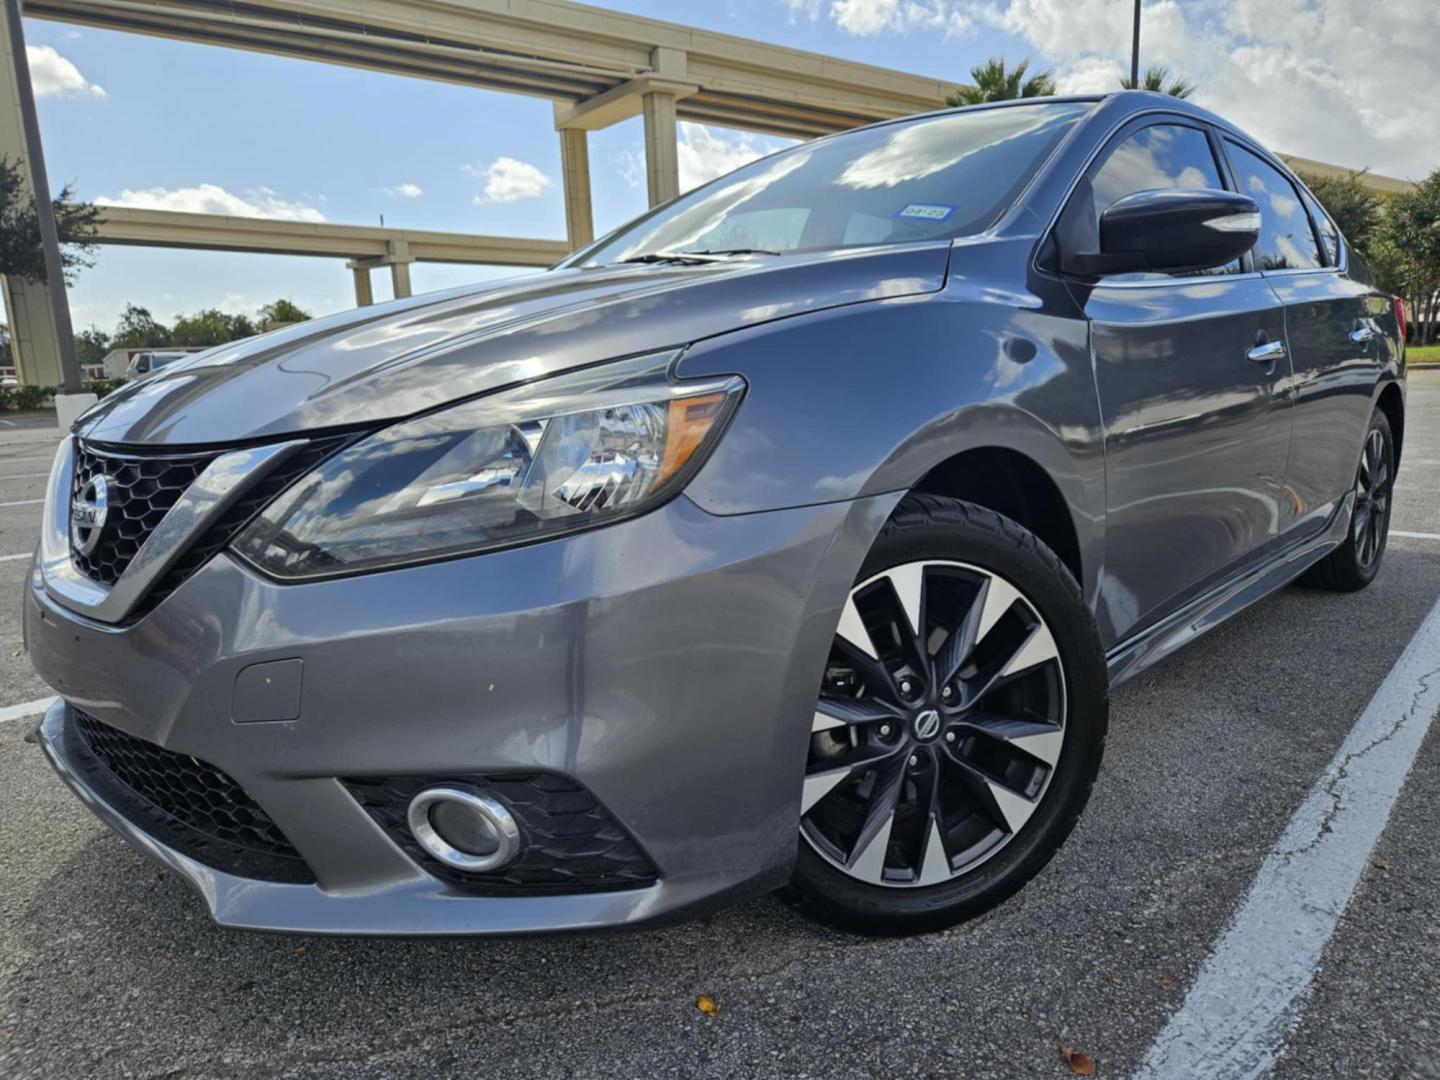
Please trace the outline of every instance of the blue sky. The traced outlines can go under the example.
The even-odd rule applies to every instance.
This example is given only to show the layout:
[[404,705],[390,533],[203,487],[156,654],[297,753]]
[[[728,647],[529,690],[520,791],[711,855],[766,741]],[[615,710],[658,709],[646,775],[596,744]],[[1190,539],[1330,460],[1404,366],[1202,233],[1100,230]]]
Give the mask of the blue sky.
[[[73,180],[80,197],[126,203],[264,214],[396,226],[560,238],[564,233],[558,155],[549,102],[331,66],[30,19],[26,21],[46,150],[52,180]],[[1197,99],[1231,117],[1276,149],[1415,178],[1440,165],[1440,145],[1425,95],[1440,75],[1434,44],[1435,0],[1388,0],[1383,20],[1365,0],[1147,0],[1146,61],[1164,61],[1202,84]],[[1029,56],[1058,75],[1063,89],[1090,90],[1111,86],[1128,54],[1130,0],[710,0],[686,3],[618,0],[604,6],[918,73],[958,79],[988,55]],[[353,304],[349,274],[338,260],[107,248],[71,292],[76,324],[110,328],[125,301],[142,304],[163,318],[209,306],[247,312],[283,294],[318,314]],[[590,136],[597,229],[604,230],[644,210],[641,129],[636,119]],[[688,125],[681,132],[683,178],[696,182],[784,144],[781,140]],[[412,273],[417,291],[515,272],[418,264]],[[377,300],[388,294],[388,278],[376,273]]]

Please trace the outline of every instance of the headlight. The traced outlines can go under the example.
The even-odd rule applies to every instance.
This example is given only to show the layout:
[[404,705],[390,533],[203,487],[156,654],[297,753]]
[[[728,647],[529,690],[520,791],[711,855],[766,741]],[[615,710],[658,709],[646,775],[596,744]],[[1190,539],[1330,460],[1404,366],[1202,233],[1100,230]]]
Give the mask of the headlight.
[[678,492],[711,451],[745,386],[738,376],[679,382],[671,374],[675,353],[585,369],[458,405],[384,429],[321,464],[274,501],[235,541],[235,550],[259,569],[281,579],[317,578],[437,559],[538,540],[618,520],[652,509]]

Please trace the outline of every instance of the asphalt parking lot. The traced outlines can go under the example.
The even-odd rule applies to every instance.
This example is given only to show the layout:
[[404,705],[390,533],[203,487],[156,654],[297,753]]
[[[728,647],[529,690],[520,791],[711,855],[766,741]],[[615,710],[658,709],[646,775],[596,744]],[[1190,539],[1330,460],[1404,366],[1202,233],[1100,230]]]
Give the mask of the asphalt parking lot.
[[[768,897],[698,922],[615,935],[507,940],[363,941],[253,935],[215,929],[190,889],[141,858],[90,817],[22,739],[34,718],[0,719],[0,1076],[314,1076],[318,1077],[824,1075],[1069,1077],[1060,1042],[1091,1055],[1101,1076],[1132,1076],[1188,999],[1264,868],[1272,865],[1287,828],[1440,595],[1440,371],[1412,373],[1406,440],[1386,567],[1369,591],[1344,596],[1287,588],[1117,691],[1105,766],[1088,811],[1069,843],[1037,881],[991,915],[943,934],[892,942],[854,938],[815,926]],[[1426,737],[1359,875],[1358,887],[1325,915],[1337,919],[1300,1011],[1276,1035],[1275,1076],[1440,1076],[1440,727]],[[54,432],[0,426],[0,718],[49,695],[23,656],[18,614]],[[714,1017],[695,1008],[701,993],[719,1003]],[[1256,990],[1236,978],[1236,1008]]]

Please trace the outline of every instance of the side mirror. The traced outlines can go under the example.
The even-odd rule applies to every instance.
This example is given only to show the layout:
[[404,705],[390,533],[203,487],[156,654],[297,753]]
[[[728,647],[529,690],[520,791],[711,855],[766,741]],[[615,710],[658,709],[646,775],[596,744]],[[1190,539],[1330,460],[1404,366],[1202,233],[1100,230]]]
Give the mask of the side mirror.
[[1148,271],[1173,273],[1208,269],[1226,264],[1250,250],[1257,241],[1261,222],[1258,204],[1246,195],[1218,190],[1177,188],[1140,191],[1119,199],[1102,213],[1099,224],[1100,254],[1075,254],[1061,260],[1063,270],[1088,276]]

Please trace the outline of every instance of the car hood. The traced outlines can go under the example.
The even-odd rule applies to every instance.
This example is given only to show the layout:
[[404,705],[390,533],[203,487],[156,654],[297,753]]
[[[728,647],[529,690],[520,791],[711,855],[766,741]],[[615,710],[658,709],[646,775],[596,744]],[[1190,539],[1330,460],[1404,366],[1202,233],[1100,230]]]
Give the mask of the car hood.
[[76,430],[90,440],[123,444],[202,445],[265,439],[286,434],[393,420],[491,390],[607,359],[671,348],[766,321],[847,304],[938,290],[944,282],[950,246],[935,244],[735,259],[699,265],[655,264],[555,270],[522,279],[435,293],[322,318],[199,354],[115,392],[81,418]]

